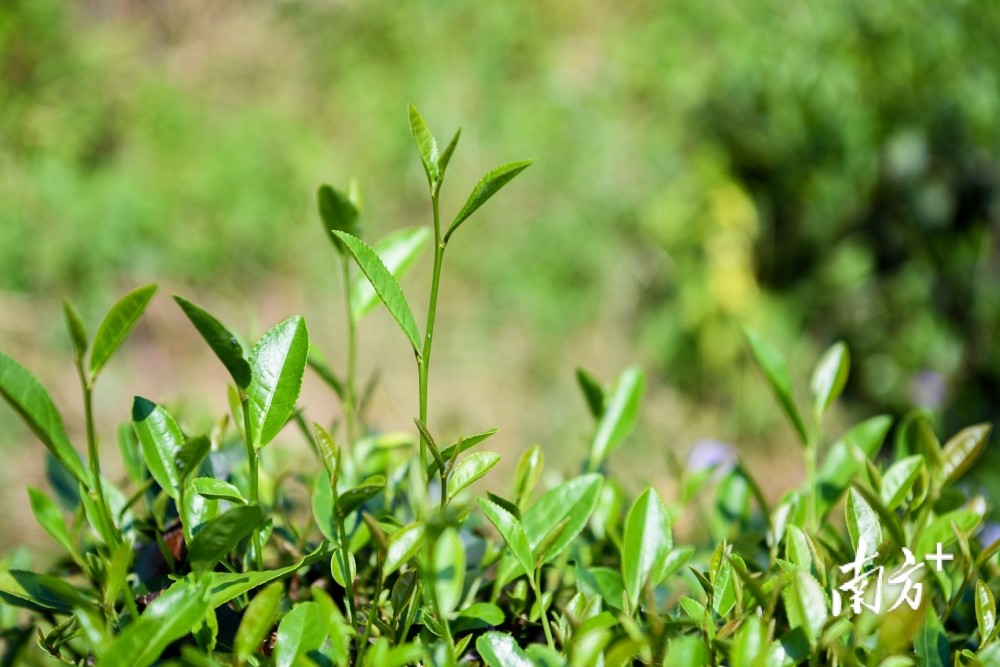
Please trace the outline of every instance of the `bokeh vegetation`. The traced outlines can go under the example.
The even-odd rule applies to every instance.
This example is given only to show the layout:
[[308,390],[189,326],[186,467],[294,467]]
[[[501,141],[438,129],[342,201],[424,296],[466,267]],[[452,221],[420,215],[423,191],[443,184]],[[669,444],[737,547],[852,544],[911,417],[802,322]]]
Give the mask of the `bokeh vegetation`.
[[954,1],[789,5],[777,2],[577,3],[520,0],[498,4],[423,1],[395,3],[299,1],[237,3],[11,0],[0,12],[0,289],[29,296],[68,293],[93,313],[123,289],[156,278],[232,296],[282,277],[308,286],[323,250],[316,242],[312,194],[318,182],[361,180],[375,235],[426,219],[421,179],[405,133],[395,132],[409,99],[446,127],[468,123],[466,167],[475,173],[496,162],[503,145],[535,146],[539,164],[505,205],[486,213],[478,241],[490,258],[455,259],[469,320],[488,332],[516,323],[532,351],[533,380],[546,383],[552,354],[571,331],[602,326],[625,332],[657,384],[679,389],[698,407],[731,416],[718,435],[768,430],[775,416],[749,384],[739,326],[750,322],[804,360],[842,338],[862,362],[844,397],[859,415],[929,406],[943,421],[943,430],[996,416],[1000,355],[994,344],[1000,310],[997,233],[999,9]]

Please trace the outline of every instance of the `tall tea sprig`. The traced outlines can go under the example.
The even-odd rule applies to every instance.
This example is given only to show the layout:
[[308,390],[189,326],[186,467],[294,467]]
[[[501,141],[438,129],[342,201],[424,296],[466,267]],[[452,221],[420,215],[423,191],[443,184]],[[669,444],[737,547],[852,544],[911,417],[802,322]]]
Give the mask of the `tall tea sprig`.
[[[442,231],[440,211],[440,194],[446,171],[461,135],[461,129],[457,130],[443,151],[439,151],[438,144],[421,114],[410,104],[409,109],[410,127],[423,165],[429,188],[432,210],[434,234],[434,259],[424,338],[418,358],[419,376],[419,421],[427,425],[429,375],[441,274],[445,251],[451,237],[463,222],[506,184],[531,164],[531,160],[507,163],[490,171],[479,180],[462,208],[446,230]],[[427,468],[427,439],[422,432],[420,448],[421,466]]]
[[[102,538],[109,542],[108,546],[114,548],[121,542],[121,534],[113,518],[104,489],[93,410],[93,393],[98,377],[106,364],[134,329],[157,289],[155,283],[134,290],[114,304],[102,321],[95,335],[92,347],[88,348],[86,329],[80,314],[69,301],[64,302],[64,314],[75,352],[74,358],[83,397],[88,459],[99,520],[103,527]],[[89,351],[89,365],[86,359]]]

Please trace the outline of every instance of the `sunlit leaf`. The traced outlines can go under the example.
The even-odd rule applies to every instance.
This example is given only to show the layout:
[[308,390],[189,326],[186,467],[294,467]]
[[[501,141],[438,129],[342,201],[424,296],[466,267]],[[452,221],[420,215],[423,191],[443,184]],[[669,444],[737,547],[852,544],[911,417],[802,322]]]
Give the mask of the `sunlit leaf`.
[[[431,235],[431,231],[426,227],[413,227],[394,231],[373,244],[372,248],[391,275],[398,281],[412,267]],[[378,305],[379,297],[366,275],[355,275],[351,282],[351,312],[354,319],[359,320]]]
[[590,470],[595,471],[633,430],[637,421],[639,409],[644,389],[644,375],[641,369],[634,365],[625,369],[617,381],[600,419],[592,442],[589,462]]
[[662,569],[672,547],[672,539],[671,526],[667,510],[659,496],[652,488],[647,488],[636,500],[626,518],[621,562],[623,579],[631,609],[636,607],[643,589],[649,581],[651,574]]
[[865,539],[867,554],[871,555],[882,541],[882,528],[875,510],[871,506],[854,487],[848,490],[848,496],[845,508],[846,522],[853,549],[857,553],[860,539]]
[[396,570],[416,555],[417,552],[422,545],[425,537],[425,527],[423,523],[415,522],[400,529],[389,537],[386,556],[383,566],[384,575],[387,576]]
[[373,289],[408,339],[415,352],[420,352],[421,344],[417,326],[404,294],[397,281],[383,263],[374,250],[357,237],[339,231],[334,233],[343,242],[367,278]]
[[476,185],[462,208],[456,216],[445,235],[444,239],[446,243],[461,224],[495,194],[521,172],[533,163],[533,159],[523,161],[511,162],[497,167],[485,174]]
[[439,151],[437,143],[426,122],[422,116],[412,105],[408,105],[409,124],[427,177],[428,183],[432,188],[439,178]]
[[457,531],[450,527],[440,534],[434,544],[433,555],[434,582],[438,608],[441,615],[447,619],[456,610],[462,598],[464,588],[466,563],[465,550]]
[[260,448],[271,442],[292,415],[300,392],[308,351],[308,334],[302,317],[294,316],[276,325],[262,337],[255,347],[250,358],[252,377],[247,393],[248,404],[255,448]]
[[481,657],[489,667],[534,667],[533,663],[510,635],[494,631],[485,633],[476,640],[476,649]]
[[44,387],[32,374],[5,353],[0,352],[0,394],[62,465],[81,484],[88,489],[92,488],[90,474],[85,469],[79,456],[70,443],[64,429],[61,416]]
[[175,460],[185,441],[184,436],[173,417],[163,408],[144,398],[135,396],[132,409],[132,424],[138,439],[143,457],[152,476],[164,491],[173,498],[177,500],[180,484],[180,474],[175,464]]
[[501,455],[491,452],[477,452],[467,456],[457,464],[448,481],[447,491],[449,500],[484,475],[498,463]]
[[248,503],[238,488],[231,483],[213,478],[203,477],[192,479],[192,486],[197,493],[203,497],[212,500],[224,500],[236,504],[244,505]]
[[523,527],[520,522],[511,514],[495,503],[485,499],[480,498],[476,500],[484,514],[497,530],[527,575],[532,576],[534,569],[534,557]]
[[943,487],[948,486],[961,477],[978,459],[984,450],[991,431],[991,426],[987,424],[979,424],[964,429],[950,439],[944,446],[942,452],[942,463],[937,477]]
[[842,342],[837,342],[825,352],[818,362],[811,377],[810,386],[814,399],[814,410],[817,415],[822,415],[840,395],[847,381],[850,364],[850,357],[847,346]]
[[105,364],[134,329],[157,289],[155,283],[137,289],[126,295],[113,306],[100,325],[95,335],[90,359],[91,377],[96,378]]

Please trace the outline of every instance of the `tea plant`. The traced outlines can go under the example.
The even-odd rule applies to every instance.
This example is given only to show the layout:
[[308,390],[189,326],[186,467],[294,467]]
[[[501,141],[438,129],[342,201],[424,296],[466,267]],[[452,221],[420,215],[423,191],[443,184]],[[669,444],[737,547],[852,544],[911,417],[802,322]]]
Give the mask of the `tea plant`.
[[[342,379],[321,359],[300,316],[275,324],[248,352],[221,321],[181,296],[174,300],[230,374],[229,411],[208,434],[187,433],[163,405],[135,396],[131,422],[117,433],[126,476],[113,480],[104,475],[91,405],[99,374],[132,331],[157,289],[141,287],[114,305],[90,340],[83,318],[69,302],[64,309],[83,395],[87,454],[83,462],[67,436],[59,412],[38,379],[0,352],[0,391],[48,449],[48,474],[55,497],[29,487],[30,505],[39,524],[66,552],[46,573],[31,572],[15,555],[0,563],[2,664],[54,662],[109,665],[488,665],[492,667],[659,664],[814,665],[1000,664],[993,582],[1000,544],[975,538],[988,510],[987,500],[959,482],[985,449],[989,426],[971,426],[941,445],[924,414],[907,415],[895,428],[890,457],[879,458],[893,421],[884,415],[865,420],[829,444],[823,418],[846,384],[849,368],[848,348],[837,343],[821,358],[811,378],[812,409],[801,411],[783,356],[758,334],[746,331],[750,351],[802,443],[807,478],[772,507],[743,462],[676,470],[678,495],[667,502],[651,487],[632,498],[607,472],[607,462],[631,435],[645,390],[642,371],[630,367],[609,387],[581,369],[576,376],[595,424],[583,471],[540,491],[544,457],[537,445],[520,454],[513,480],[486,479],[486,495],[476,497],[468,488],[494,468],[501,456],[478,448],[496,429],[446,442],[427,412],[436,315],[445,252],[466,220],[531,162],[512,162],[486,173],[448,225],[442,224],[439,196],[459,133],[441,150],[421,115],[410,108],[410,125],[428,182],[432,229],[401,230],[369,246],[362,238],[358,197],[325,185],[318,192],[319,215],[340,262],[347,324],[347,373]],[[365,421],[366,395],[356,382],[356,332],[363,316],[382,303],[414,353],[418,391],[413,433],[377,433]],[[434,255],[428,308],[423,335],[397,280],[432,235]],[[307,365],[329,385],[343,408],[341,423],[311,425],[296,404]],[[261,450],[298,437],[308,440],[320,468],[277,475],[262,465]],[[699,512],[705,517],[703,533],[675,542],[672,526],[681,515]],[[301,510],[301,487],[308,489],[310,515]]]

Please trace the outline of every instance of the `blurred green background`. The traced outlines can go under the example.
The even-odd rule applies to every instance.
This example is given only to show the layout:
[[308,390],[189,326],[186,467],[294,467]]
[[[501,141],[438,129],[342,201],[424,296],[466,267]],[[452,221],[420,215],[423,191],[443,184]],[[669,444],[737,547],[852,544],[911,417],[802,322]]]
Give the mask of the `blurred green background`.
[[[334,361],[342,346],[335,258],[323,238],[312,200],[318,183],[361,182],[370,237],[430,219],[423,178],[406,124],[406,102],[417,105],[441,140],[465,126],[443,199],[455,211],[481,172],[504,161],[534,156],[538,162],[464,228],[449,253],[434,398],[455,430],[502,426],[513,449],[538,441],[577,460],[590,427],[571,374],[581,364],[609,381],[627,361],[640,361],[651,377],[641,444],[652,453],[710,436],[740,443],[792,440],[745,353],[739,327],[749,323],[784,348],[800,386],[817,355],[838,338],[848,342],[855,362],[840,419],[930,407],[944,430],[1000,416],[1000,352],[995,345],[1000,305],[997,187],[1000,176],[1000,4],[940,0],[798,3],[767,0],[576,2],[557,0],[363,2],[352,0],[206,2],[195,0],[5,0],[0,11],[0,342],[50,382],[75,429],[73,375],[58,309],[61,296],[72,296],[94,325],[113,298],[142,282],[157,280],[260,333],[271,322],[300,309]],[[189,388],[210,363],[178,312],[165,303],[130,345],[170,350],[155,366],[144,366],[138,351],[122,366],[98,409],[109,424],[127,416],[127,397],[143,389],[164,400]],[[367,373],[382,366],[381,420],[405,429],[416,403],[410,363],[389,320],[377,318],[361,360]],[[4,406],[0,443],[19,442],[26,434]],[[422,304],[426,258],[403,285]],[[224,399],[220,383],[202,389]]]

